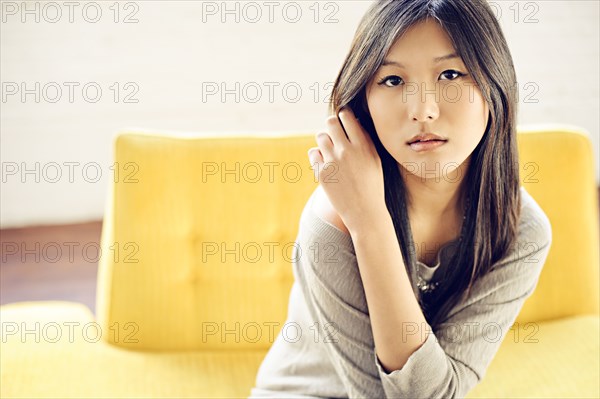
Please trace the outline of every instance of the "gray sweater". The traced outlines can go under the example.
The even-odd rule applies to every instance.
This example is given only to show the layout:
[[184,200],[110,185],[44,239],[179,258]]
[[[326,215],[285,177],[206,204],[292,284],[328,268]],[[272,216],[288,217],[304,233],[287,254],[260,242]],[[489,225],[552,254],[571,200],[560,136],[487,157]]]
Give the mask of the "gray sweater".
[[[250,397],[307,398],[323,397],[340,398],[443,398],[464,397],[482,378],[526,300],[534,291],[551,245],[552,233],[550,222],[544,212],[526,190],[521,186],[522,211],[517,242],[512,252],[475,283],[470,296],[451,310],[447,321],[429,335],[423,345],[416,350],[400,370],[385,372],[376,354],[365,295],[351,237],[315,215],[309,200],[302,213],[292,264],[295,279],[290,295],[287,319],[260,367]],[[456,246],[448,244],[439,249],[437,263],[432,267],[419,262],[428,271],[422,275],[427,281],[446,264]],[[424,338],[431,326],[413,326]],[[412,333],[410,325],[403,334]]]

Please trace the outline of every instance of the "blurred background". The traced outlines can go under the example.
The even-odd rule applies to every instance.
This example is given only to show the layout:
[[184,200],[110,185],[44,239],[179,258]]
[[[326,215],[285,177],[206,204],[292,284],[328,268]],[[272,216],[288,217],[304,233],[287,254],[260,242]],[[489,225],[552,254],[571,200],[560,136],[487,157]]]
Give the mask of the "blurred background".
[[[179,133],[261,132],[315,132],[324,128],[329,92],[350,46],[357,24],[372,1],[151,1],[39,2],[1,1],[0,50],[1,109],[0,114],[0,151],[2,170],[0,197],[0,227],[2,246],[0,304],[26,300],[64,299],[82,302],[94,310],[97,262],[102,219],[110,181],[129,171],[112,163],[112,140],[118,130],[135,129]],[[596,183],[600,183],[599,160],[599,22],[599,1],[496,1],[490,3],[505,32],[516,66],[519,95],[519,125],[555,123],[578,126],[590,131],[594,147]]]

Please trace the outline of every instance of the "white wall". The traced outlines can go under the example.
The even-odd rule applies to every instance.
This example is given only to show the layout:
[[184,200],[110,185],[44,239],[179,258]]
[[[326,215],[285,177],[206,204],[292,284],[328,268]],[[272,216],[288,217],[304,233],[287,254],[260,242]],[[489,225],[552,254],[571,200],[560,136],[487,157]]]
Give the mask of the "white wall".
[[[28,2],[27,9],[40,11],[39,23],[34,14],[25,14],[21,2],[2,1],[0,72],[3,86],[0,118],[2,175],[0,227],[76,222],[102,218],[108,185],[111,179],[111,142],[114,132],[126,127],[188,132],[213,131],[315,131],[322,128],[326,111],[325,97],[347,52],[358,23],[370,1],[319,1],[276,2],[270,23],[268,2],[253,2],[262,11],[262,19],[252,24],[257,8],[248,8],[245,2],[238,3],[240,21],[235,22],[235,12],[221,21],[222,2],[190,1],[140,1],[119,3],[119,22],[115,23],[114,2],[77,3],[73,10],[73,22],[69,22],[69,6],[56,2],[63,16],[54,24],[57,8],[46,3]],[[504,28],[515,61],[522,100],[528,94],[538,103],[520,103],[519,124],[556,122],[581,126],[593,135],[598,181],[599,113],[599,9],[597,1],[502,1],[492,3]],[[202,100],[203,83],[227,84],[228,88],[249,83],[247,96],[256,96],[252,86],[262,87],[262,97],[254,104],[246,97],[236,103],[233,95],[228,95],[223,103],[218,95]],[[30,93],[23,102],[19,94],[10,96],[9,91],[24,81],[30,90],[40,81],[40,102]],[[281,88],[288,82],[303,90],[298,102],[286,97]],[[81,87],[89,82],[99,86],[103,92],[97,103],[88,102],[95,95],[91,87],[85,100]],[[136,103],[125,103],[122,98],[137,86]],[[62,96],[55,104],[49,101],[57,95],[50,82],[62,87]],[[34,169],[37,161],[41,175],[23,174],[23,168]],[[53,163],[59,164],[62,176],[57,183],[50,182],[57,170]],[[67,81],[78,83],[71,103]],[[278,83],[271,103],[267,82]],[[87,22],[95,17],[96,4],[103,10],[99,22]],[[303,12],[299,22],[291,24],[296,8]],[[100,165],[101,178],[94,183],[95,165]],[[68,162],[75,162],[73,178],[70,182]],[[124,17],[131,14],[138,23],[123,23]],[[114,103],[115,81],[122,97]],[[213,7],[219,8],[216,16],[206,13]],[[324,24],[325,16],[332,14],[333,21]],[[236,2],[228,2],[227,9],[233,9]]]

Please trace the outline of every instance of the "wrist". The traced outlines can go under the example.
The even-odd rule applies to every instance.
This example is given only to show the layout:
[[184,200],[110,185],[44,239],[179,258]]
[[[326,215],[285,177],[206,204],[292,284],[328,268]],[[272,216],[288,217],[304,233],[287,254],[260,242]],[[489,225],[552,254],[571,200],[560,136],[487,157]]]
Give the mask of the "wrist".
[[374,229],[385,226],[389,224],[393,227],[393,222],[391,217],[385,205],[383,207],[379,207],[365,212],[361,212],[355,220],[350,220],[346,225],[349,232],[352,237],[372,233]]

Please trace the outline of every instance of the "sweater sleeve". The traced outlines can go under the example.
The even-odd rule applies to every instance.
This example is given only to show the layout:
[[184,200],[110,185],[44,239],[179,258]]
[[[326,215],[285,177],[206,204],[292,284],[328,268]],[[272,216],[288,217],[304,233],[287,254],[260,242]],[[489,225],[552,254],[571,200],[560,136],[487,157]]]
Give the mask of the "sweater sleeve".
[[360,276],[352,242],[350,237],[312,214],[308,209],[308,214],[301,222],[296,248],[301,255],[294,257],[293,267],[295,278],[305,299],[306,307],[313,321],[312,325],[319,328],[320,339],[316,339],[324,356],[328,357],[349,398],[382,398],[386,395],[374,360],[374,344],[363,285]]
[[331,245],[336,251],[306,251],[302,259],[295,263],[295,273],[304,294],[311,315],[330,339],[323,342],[324,349],[345,387],[349,397],[428,398],[464,397],[482,378],[526,300],[534,291],[551,245],[551,228],[545,214],[543,219],[533,220],[523,227],[514,250],[487,274],[474,283],[470,296],[452,309],[444,322],[434,331],[427,325],[408,328],[398,334],[417,333],[428,334],[424,344],[415,351],[401,369],[388,372],[384,370],[376,354],[364,290],[350,237],[315,216],[315,227],[299,235],[301,247]]

